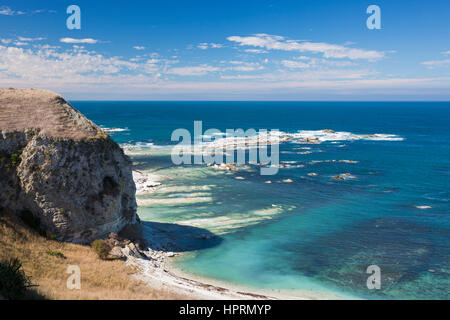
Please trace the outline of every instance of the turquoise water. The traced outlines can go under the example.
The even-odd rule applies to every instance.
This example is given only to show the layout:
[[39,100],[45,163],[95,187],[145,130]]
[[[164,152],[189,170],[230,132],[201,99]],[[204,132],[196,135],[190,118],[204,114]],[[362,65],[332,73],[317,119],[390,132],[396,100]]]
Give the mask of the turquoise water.
[[[450,103],[284,102],[100,102],[74,101],[73,105],[99,125],[111,129],[112,137],[129,152],[137,169],[158,175],[163,183],[153,194],[138,196],[141,204],[138,211],[142,220],[192,226],[180,235],[172,234],[180,252],[187,253],[175,262],[177,267],[188,273],[249,287],[264,289],[310,290],[323,293],[332,292],[348,297],[392,299],[450,299],[450,189],[449,185],[450,169]],[[320,144],[284,143],[280,145],[280,161],[286,165],[274,176],[261,176],[257,166],[244,167],[238,172],[221,171],[205,165],[173,165],[170,158],[170,137],[173,129],[184,128],[193,131],[193,120],[202,120],[204,129],[250,128],[278,129],[289,134],[304,130],[330,129],[358,134],[391,133],[402,139],[326,141]],[[377,264],[381,269],[381,290],[369,290],[366,285],[366,267]],[[339,181],[332,177],[349,172],[354,178]]]

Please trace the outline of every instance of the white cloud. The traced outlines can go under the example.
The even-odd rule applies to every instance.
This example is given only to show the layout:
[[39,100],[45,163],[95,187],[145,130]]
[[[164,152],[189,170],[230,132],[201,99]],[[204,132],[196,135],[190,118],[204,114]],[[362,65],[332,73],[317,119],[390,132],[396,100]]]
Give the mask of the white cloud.
[[359,64],[353,61],[339,61],[323,59],[320,59],[319,62],[315,62],[318,63],[320,63],[324,65],[338,67],[344,67],[355,66]]
[[65,43],[72,43],[77,44],[81,43],[92,44],[96,44],[99,40],[94,39],[90,38],[81,39],[67,38],[62,38],[61,37],[60,42]]
[[268,53],[268,51],[260,49],[245,49],[244,51],[248,53],[253,53],[257,54]]
[[343,60],[337,60],[318,58],[312,58],[304,56],[300,56],[293,58],[295,60],[283,60],[279,63],[287,68],[292,69],[320,68],[337,67],[347,67],[356,66],[359,64],[353,61]]
[[242,75],[238,74],[240,75],[221,75],[221,79],[228,80],[264,80],[264,76],[262,75]]
[[[319,99],[334,93],[350,97],[355,94],[400,92],[402,94],[428,94],[428,97],[448,96],[450,77],[432,78],[405,78],[385,77],[366,67],[358,69],[340,67],[360,65],[356,61],[300,56],[278,61],[272,59],[263,64],[263,58],[255,61],[241,61],[236,58],[221,62],[215,66],[206,63],[194,66],[172,67],[179,60],[167,59],[157,54],[146,54],[138,55],[131,59],[100,54],[81,45],[54,47],[38,42],[27,48],[14,46],[17,40],[0,39],[0,86],[28,87],[45,88],[64,93],[76,93],[81,97],[92,94],[98,97],[107,94],[111,96],[143,97],[150,98],[165,95],[169,97],[190,97],[213,98],[218,97],[243,98],[275,95],[284,99],[290,94],[303,100],[309,94],[316,92]],[[210,76],[193,80],[187,78],[181,80],[167,75],[190,76]],[[250,72],[264,69],[264,72]],[[304,69],[302,64],[311,66]],[[22,38],[25,40],[39,38]]]
[[[280,69],[270,72],[247,75],[221,75],[221,78],[231,80],[251,79],[263,82],[269,82],[275,84],[285,82],[295,82],[302,81],[306,82],[311,81],[340,81],[354,79],[362,79],[374,76],[378,73],[364,69],[322,69],[324,68],[316,69],[315,61],[309,64],[301,65],[303,62],[288,60],[284,60],[278,63],[282,65],[286,65],[288,69]],[[295,70],[296,69],[301,69],[301,71]]]
[[12,44],[16,46],[24,46],[29,44],[29,42],[32,42],[45,40],[46,39],[42,37],[32,38],[28,38],[19,36],[17,39],[18,40],[10,39],[0,39],[0,42],[5,45]]
[[[65,94],[69,93],[68,98],[78,97],[83,98],[89,97],[104,98],[106,94],[109,98],[160,99],[183,99],[187,97],[195,99],[244,99],[249,98],[262,99],[273,97],[277,99],[307,99],[314,93],[313,99],[324,99],[339,96],[345,99],[366,97],[368,93],[373,94],[401,94],[405,96],[422,96],[426,99],[440,96],[449,98],[450,77],[422,78],[399,78],[375,79],[376,73],[366,70],[300,70],[296,72],[283,70],[257,75],[223,75],[216,80],[185,81],[167,80],[165,74],[194,75],[201,75],[222,70],[213,66],[203,65],[194,67],[168,68],[173,61],[165,60],[161,57],[155,57],[136,63],[117,57],[109,57],[75,46],[65,50],[50,48],[29,49],[0,45],[0,87],[30,87],[50,89]],[[244,66],[244,63],[231,63],[230,66]]]
[[19,38],[18,36],[19,41],[27,42],[40,41],[47,39],[42,37],[32,38],[28,38],[19,36]]
[[[1,6],[0,9],[0,15],[9,15],[7,16],[22,15],[27,14],[27,12],[16,10],[12,10],[10,7],[6,6]],[[56,11],[55,10],[37,9],[39,10],[29,11],[28,10],[28,14],[36,14],[48,12],[49,13],[56,13]]]
[[306,90],[303,92],[315,92],[311,90],[320,90],[318,92],[322,98],[327,94],[339,92],[345,96],[360,93],[367,95],[368,90],[377,90],[376,93],[382,93],[386,94],[393,93],[411,94],[411,90],[414,90],[414,94],[418,94],[430,92],[435,89],[444,90],[450,86],[450,77],[436,78],[413,78],[367,79],[351,78],[339,81],[314,79],[276,82],[278,83],[259,81],[261,82],[249,81],[251,76],[241,76],[229,77],[223,76],[222,79],[229,79],[234,80],[238,78],[246,81],[232,82],[221,82],[215,81],[205,82],[173,82],[161,84],[157,84],[159,90],[167,90],[171,93],[176,89],[181,90],[183,89],[190,93],[207,92],[222,92],[229,96],[231,90],[234,91],[260,93],[278,92],[282,89],[286,92],[293,90],[292,92],[300,92],[297,90]]
[[443,55],[450,55],[450,51],[445,51],[447,52],[442,52]]
[[134,46],[133,48],[140,51],[143,50],[145,50],[146,47],[144,46]]
[[57,49],[61,47],[59,46],[54,46],[46,44],[40,45],[42,44],[37,44],[32,46],[36,47],[34,48],[45,49]]
[[258,34],[246,37],[236,36],[231,36],[226,39],[237,43],[241,46],[250,46],[262,48],[269,50],[274,50],[291,51],[304,52],[321,53],[326,58],[342,58],[355,59],[376,60],[384,57],[384,52],[352,48],[347,47],[340,45],[331,44],[319,42],[314,42],[295,40],[286,40],[284,37],[280,36],[264,34]]
[[300,71],[284,70],[279,70],[275,72],[263,74],[258,77],[260,79],[267,82],[277,83],[284,82],[291,82],[302,81],[306,82],[311,81],[339,81],[353,79],[363,79],[376,74],[375,72],[363,69],[361,70],[350,70],[334,69],[324,70],[304,69]]
[[420,63],[422,64],[426,66],[428,67],[426,68],[432,69],[438,67],[445,67],[450,66],[450,59],[445,59],[443,60],[437,60],[427,61]]
[[222,48],[223,46],[222,44],[212,43],[201,43],[197,45],[197,48],[204,50],[206,50],[210,48]]
[[232,67],[230,70],[246,72],[251,71],[259,70],[263,68],[263,67],[244,66],[238,66],[236,67]]
[[306,62],[288,60],[282,60],[281,62],[283,66],[294,69],[297,68],[302,68],[300,69],[309,68],[311,65],[308,63],[304,63]]
[[7,16],[22,15],[26,13],[22,11],[16,11],[11,9],[11,8],[7,6],[3,6],[1,7],[0,8],[0,15],[9,15]]
[[265,68],[258,63],[256,62],[249,62],[232,60],[230,61],[221,61],[222,64],[229,64],[230,66],[222,68],[222,71],[229,71],[229,70],[245,72],[260,70],[264,69]]
[[47,13],[56,13],[56,10],[55,10],[40,9],[36,10],[35,10],[30,13],[32,14]]
[[220,69],[216,67],[214,67],[207,65],[202,65],[200,66],[182,67],[178,67],[172,68],[167,71],[168,74],[171,74],[183,76],[201,76],[211,72],[219,71]]
[[[52,48],[41,48],[37,50],[27,49],[15,47],[6,47],[0,45],[0,62],[1,78],[5,77],[8,79],[21,79],[24,83],[35,82],[44,84],[55,80],[69,82],[85,81],[91,83],[97,80],[101,82],[101,77],[105,75],[118,75],[122,72],[132,72],[138,70],[141,66],[135,63],[115,57],[105,57],[102,55],[88,52],[81,47],[62,52],[59,52]],[[141,71],[145,72],[144,67]]]

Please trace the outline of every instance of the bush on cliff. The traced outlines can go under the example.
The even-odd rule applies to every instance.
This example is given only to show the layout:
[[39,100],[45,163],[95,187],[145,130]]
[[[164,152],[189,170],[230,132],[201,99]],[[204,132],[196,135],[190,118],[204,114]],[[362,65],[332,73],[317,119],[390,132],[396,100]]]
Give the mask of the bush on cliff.
[[15,300],[24,298],[28,288],[32,286],[30,281],[23,270],[21,262],[17,258],[6,261],[0,261],[0,295],[7,299],[11,300]]
[[93,240],[92,246],[95,251],[100,259],[105,260],[106,260],[109,258],[109,254],[112,248],[112,247],[109,242],[105,241],[107,240],[98,239],[94,241]]
[[21,160],[20,155],[15,153],[11,155],[11,163],[13,167],[14,167],[18,166]]

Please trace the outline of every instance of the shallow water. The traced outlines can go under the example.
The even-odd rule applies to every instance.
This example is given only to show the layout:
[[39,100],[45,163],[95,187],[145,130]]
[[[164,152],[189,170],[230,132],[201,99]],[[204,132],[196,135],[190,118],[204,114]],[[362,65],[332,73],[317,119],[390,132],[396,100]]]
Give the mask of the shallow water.
[[[250,287],[270,289],[310,290],[363,298],[426,299],[450,299],[450,234],[449,203],[450,149],[448,143],[450,135],[450,103],[370,103],[218,102],[73,102],[74,106],[99,125],[111,129],[112,137],[124,146],[139,170],[151,171],[161,176],[163,184],[154,194],[138,197],[145,205],[138,209],[141,220],[178,224],[195,228],[183,230],[182,240],[176,243],[186,254],[176,262],[177,267],[189,273]],[[393,134],[403,139],[326,141],[319,144],[284,143],[280,145],[280,160],[287,165],[274,176],[261,176],[256,165],[235,173],[201,165],[173,166],[170,157],[170,137],[173,130],[179,128],[193,129],[193,120],[203,120],[204,130],[213,127],[221,130],[238,128],[275,129],[291,134],[304,130],[330,129],[357,134]],[[366,285],[368,265],[378,265],[381,269],[381,290],[369,290]],[[338,181],[332,177],[349,172],[355,178]],[[352,160],[357,163],[342,162],[338,160]]]

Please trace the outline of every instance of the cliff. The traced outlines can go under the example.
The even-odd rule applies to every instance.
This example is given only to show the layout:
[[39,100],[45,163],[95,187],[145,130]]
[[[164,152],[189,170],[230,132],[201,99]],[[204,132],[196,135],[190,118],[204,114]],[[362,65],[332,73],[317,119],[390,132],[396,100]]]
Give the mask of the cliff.
[[12,210],[18,214],[32,214],[39,222],[41,228],[47,232],[55,235],[56,239],[78,243],[88,243],[111,232],[118,232],[128,225],[138,226],[139,219],[136,213],[135,185],[132,177],[131,162],[118,145],[100,128],[87,119],[60,96],[49,91],[29,89],[0,89],[0,206]]

